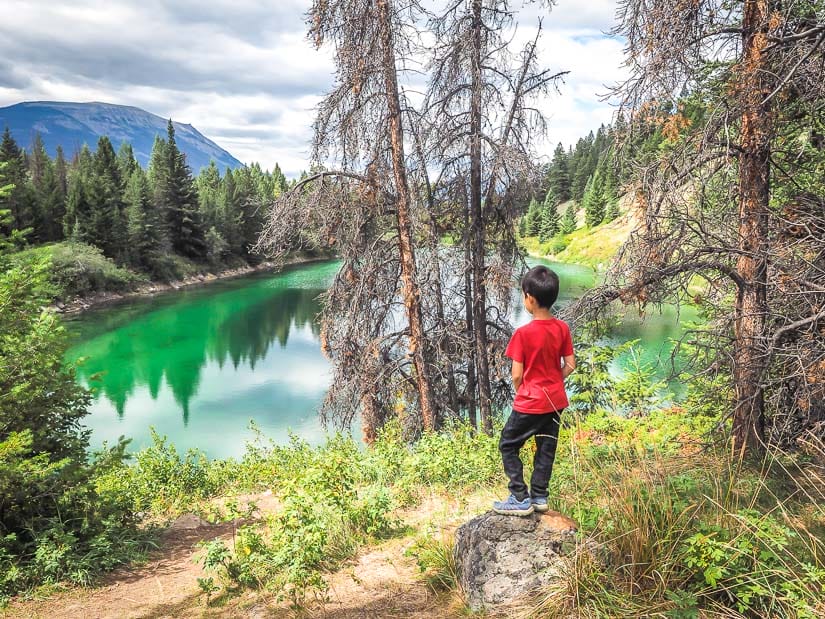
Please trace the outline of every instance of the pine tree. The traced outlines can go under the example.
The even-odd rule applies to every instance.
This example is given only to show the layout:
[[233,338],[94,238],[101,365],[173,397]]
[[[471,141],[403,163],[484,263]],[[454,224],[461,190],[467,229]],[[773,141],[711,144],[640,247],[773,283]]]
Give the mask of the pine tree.
[[68,194],[68,170],[62,146],[58,145],[56,149],[56,155],[54,164],[56,179],[60,190],[64,197]]
[[128,248],[128,260],[134,266],[157,275],[161,275],[162,258],[166,244],[165,239],[165,225],[157,210],[152,203],[149,183],[146,175],[138,165],[132,172],[127,182],[124,198],[126,209]]
[[548,180],[549,190],[553,192],[559,203],[565,202],[571,198],[571,184],[568,154],[560,142],[555,149],[548,176]]
[[36,220],[36,215],[33,209],[33,202],[28,181],[26,154],[21,150],[12,136],[7,126],[0,141],[0,162],[6,164],[0,174],[0,186],[12,186],[5,197],[0,197],[0,209],[8,210],[11,216],[10,233],[12,229],[18,231],[16,238],[20,239],[32,233]]
[[536,236],[540,233],[541,221],[541,210],[536,200],[535,199],[531,199],[528,209],[527,216],[527,232],[528,236]]
[[221,181],[221,175],[214,160],[210,160],[209,165],[202,169],[196,180],[197,191],[199,200],[199,209],[204,228],[208,230],[212,228],[221,229],[222,225],[220,213]]
[[559,227],[558,201],[551,189],[547,194],[541,208],[541,216],[539,238],[540,242],[546,242],[558,232]]
[[48,156],[41,136],[36,132],[32,146],[32,152],[29,158],[29,169],[34,201],[37,211],[37,217],[34,237],[41,242],[57,241],[62,238],[63,217],[65,213],[65,194],[62,183],[58,177],[55,165]]
[[605,204],[605,211],[604,222],[606,223],[615,220],[619,215],[619,200],[617,184],[618,184],[618,176],[614,167],[609,163],[611,156],[610,151],[606,152],[603,158],[605,162],[603,169],[604,180],[603,193]]
[[158,196],[165,211],[169,228],[169,235],[173,250],[177,253],[195,259],[204,258],[206,250],[203,231],[198,210],[198,197],[191,171],[185,160],[185,156],[177,147],[173,122],[169,120],[167,128],[167,140],[165,146],[164,171],[157,180],[159,188]]
[[518,230],[518,234],[521,239],[527,236],[527,215],[525,214],[519,218]]
[[126,142],[122,142],[117,153],[117,161],[121,177],[124,181],[124,184],[127,183],[135,169],[139,167],[139,165],[134,155],[132,145]]
[[87,186],[87,196],[90,208],[90,216],[87,233],[89,236],[88,240],[101,249],[106,256],[123,260],[126,247],[125,220],[123,204],[123,181],[115,152],[107,136],[99,138],[97,151],[94,156],[93,172]]
[[593,227],[601,224],[605,216],[604,183],[601,175],[601,171],[597,169],[595,173],[589,178],[586,187],[584,196],[582,201],[585,212],[585,224],[589,227]]
[[563,234],[570,234],[575,231],[577,226],[576,217],[576,202],[571,200],[565,210],[560,222],[560,232]]
[[276,198],[288,189],[289,184],[279,165],[276,163],[272,172],[273,182],[273,193],[272,198]]
[[88,186],[94,173],[93,157],[87,145],[84,144],[80,151],[75,157],[67,182],[66,212],[63,223],[64,237],[75,241],[93,243],[93,237],[91,229],[91,206],[89,197]]
[[222,184],[222,191],[219,197],[219,214],[220,228],[223,237],[229,245],[229,251],[233,254],[239,256],[243,255],[244,244],[241,232],[241,220],[242,214],[238,202],[235,179],[235,174],[231,169],[227,169]]
[[595,138],[591,130],[587,137],[579,139],[576,145],[570,167],[571,181],[571,196],[573,200],[582,201],[586,187],[587,181],[593,171],[590,167],[591,152]]

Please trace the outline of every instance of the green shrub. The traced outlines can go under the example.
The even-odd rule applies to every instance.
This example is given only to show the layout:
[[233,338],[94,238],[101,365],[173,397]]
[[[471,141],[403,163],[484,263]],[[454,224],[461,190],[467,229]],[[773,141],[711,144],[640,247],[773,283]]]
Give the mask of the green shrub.
[[122,464],[125,444],[121,443],[88,460],[88,432],[81,424],[89,402],[89,394],[75,383],[73,368],[64,366],[65,339],[63,330],[53,313],[41,310],[49,295],[48,276],[49,262],[43,257],[3,266],[0,270],[0,574],[0,601],[20,590],[63,579],[86,584],[97,572],[137,555],[145,546],[146,536],[134,530],[134,516],[118,501],[97,493],[95,478]]
[[146,276],[118,266],[110,259],[104,256],[99,248],[87,244],[72,242],[63,242],[24,250],[10,257],[13,264],[25,265],[44,260],[49,262],[49,275],[53,288],[52,293],[57,299],[62,299],[102,292],[126,292],[147,281]]
[[436,593],[456,589],[458,582],[458,570],[454,551],[455,546],[453,537],[443,533],[437,536],[429,531],[417,538],[406,554],[415,558],[418,567],[423,581],[432,592]]

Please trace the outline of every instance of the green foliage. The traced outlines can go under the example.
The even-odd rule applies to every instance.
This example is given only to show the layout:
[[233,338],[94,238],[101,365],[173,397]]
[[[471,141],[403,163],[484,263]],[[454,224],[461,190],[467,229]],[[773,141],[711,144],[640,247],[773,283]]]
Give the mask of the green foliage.
[[141,554],[147,537],[134,531],[132,513],[121,509],[121,504],[97,493],[94,478],[122,462],[125,443],[101,453],[89,463],[87,457],[88,432],[81,424],[90,396],[75,383],[73,369],[63,365],[64,331],[53,314],[42,310],[49,296],[48,261],[42,259],[13,264],[0,273],[0,456],[0,577],[0,601],[23,588],[66,580],[87,584],[94,574]]
[[[59,147],[54,161],[48,156],[42,138],[35,132],[30,155],[26,155],[6,130],[0,143],[0,252],[25,249],[26,245],[65,242],[94,246],[119,267],[128,266],[161,281],[181,277],[192,271],[202,271],[205,263],[212,269],[260,259],[250,255],[250,247],[258,240],[265,204],[285,189],[287,182],[279,167],[268,173],[257,163],[234,172],[227,170],[223,179],[214,163],[195,181],[175,138],[174,128],[170,121],[167,139],[156,137],[147,174],[140,167],[129,144],[123,143],[116,154],[109,137],[101,136],[94,152],[85,143],[70,164]],[[88,281],[100,278],[101,264],[94,265],[96,273],[87,277],[82,269],[66,268],[63,273],[77,275],[81,281],[66,283],[71,294],[110,289]],[[90,259],[87,251],[82,259]]]
[[547,194],[544,202],[541,207],[539,238],[540,242],[546,242],[559,231],[559,226],[558,201],[551,189]]
[[421,573],[422,580],[432,592],[437,593],[444,591],[454,590],[458,584],[458,572],[454,550],[455,546],[453,537],[442,534],[438,536],[434,535],[432,531],[425,531],[425,533],[417,538],[412,545],[406,552],[407,556],[414,557]]
[[571,197],[570,159],[573,155],[567,153],[560,142],[555,148],[552,160],[547,175],[547,183],[549,191],[562,203],[568,201]]
[[575,202],[571,201],[568,204],[560,221],[560,232],[563,234],[570,234],[575,231],[577,226],[576,213],[577,208]]
[[528,236],[536,236],[539,234],[541,227],[541,208],[535,199],[531,199],[526,216],[526,232]]
[[51,283],[49,287],[50,297],[60,299],[66,299],[76,296],[88,295],[99,292],[126,292],[147,281],[145,276],[118,266],[110,259],[103,256],[102,251],[96,247],[81,243],[71,242],[63,242],[55,244],[36,247],[8,256],[11,262],[22,267],[34,261],[46,264],[47,278]]

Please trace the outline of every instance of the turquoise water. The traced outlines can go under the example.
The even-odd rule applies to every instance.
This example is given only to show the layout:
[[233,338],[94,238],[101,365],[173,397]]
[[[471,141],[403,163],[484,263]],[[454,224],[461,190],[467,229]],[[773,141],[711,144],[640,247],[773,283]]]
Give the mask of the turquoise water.
[[[275,442],[286,443],[290,431],[315,444],[325,436],[316,412],[330,383],[330,365],[321,352],[316,314],[319,310],[318,296],[330,285],[339,263],[324,262],[292,267],[280,273],[261,274],[126,302],[87,312],[66,323],[75,340],[66,358],[80,361],[78,381],[94,390],[94,400],[85,422],[92,430],[92,446],[114,442],[122,435],[133,438],[132,449],[144,447],[151,443],[150,426],[169,438],[179,449],[200,448],[213,457],[239,456],[254,433],[249,427],[250,419]],[[662,350],[669,351],[669,339],[679,332],[678,320],[672,311],[661,316],[653,315],[643,322],[634,314],[621,321],[611,336],[616,342],[639,338],[644,360],[654,361]],[[552,264],[561,277],[563,303],[577,297],[597,281],[593,270],[583,266]],[[520,325],[530,318],[518,303],[513,318]]]

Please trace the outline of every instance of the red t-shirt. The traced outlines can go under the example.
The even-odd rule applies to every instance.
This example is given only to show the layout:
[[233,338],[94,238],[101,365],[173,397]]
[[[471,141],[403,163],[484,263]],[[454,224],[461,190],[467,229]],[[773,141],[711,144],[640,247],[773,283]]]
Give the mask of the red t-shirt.
[[562,372],[562,357],[574,354],[571,335],[568,325],[563,321],[556,318],[549,319],[535,319],[515,331],[509,343],[505,355],[514,361],[524,363],[523,381],[517,391],[513,406],[514,411],[530,414],[542,414],[561,410],[567,407],[569,403],[565,390]]

